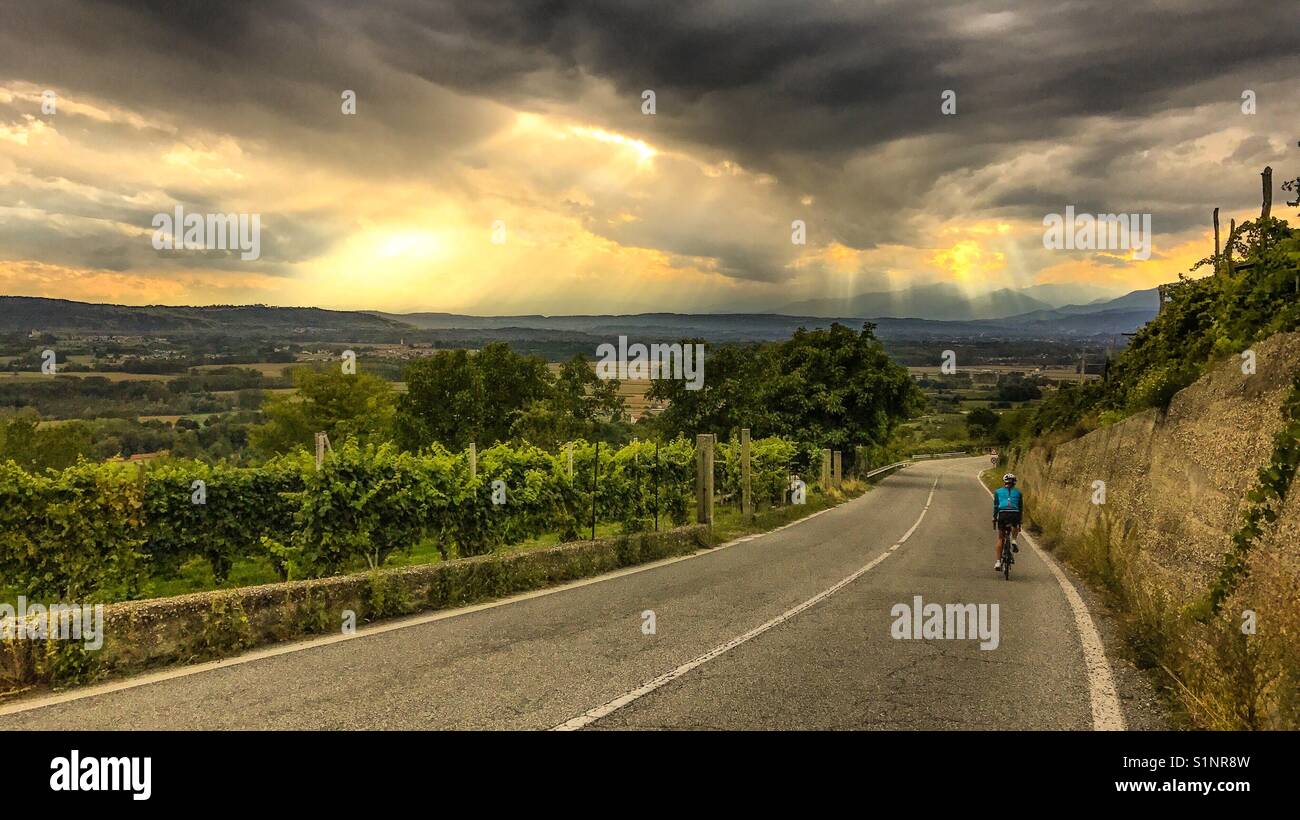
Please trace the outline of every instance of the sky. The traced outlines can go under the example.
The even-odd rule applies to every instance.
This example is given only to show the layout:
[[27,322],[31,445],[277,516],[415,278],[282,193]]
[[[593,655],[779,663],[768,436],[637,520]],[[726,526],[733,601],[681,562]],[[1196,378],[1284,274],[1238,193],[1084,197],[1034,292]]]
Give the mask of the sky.
[[[1294,3],[1235,0],[932,2],[622,0],[611,2],[261,0],[248,2],[5,2],[0,30],[0,293],[128,304],[264,304],[484,314],[766,311],[801,300],[948,282],[970,293],[1045,284],[1085,285],[1116,294],[1172,280],[1212,250],[1211,210],[1242,220],[1259,214],[1261,168],[1274,167],[1274,215],[1296,220],[1280,181],[1300,175],[1300,15]],[[1045,249],[1044,218],[1069,207],[1080,213],[1151,214],[1151,258],[1129,250]],[[200,246],[156,249],[157,214],[258,214],[259,258]]]

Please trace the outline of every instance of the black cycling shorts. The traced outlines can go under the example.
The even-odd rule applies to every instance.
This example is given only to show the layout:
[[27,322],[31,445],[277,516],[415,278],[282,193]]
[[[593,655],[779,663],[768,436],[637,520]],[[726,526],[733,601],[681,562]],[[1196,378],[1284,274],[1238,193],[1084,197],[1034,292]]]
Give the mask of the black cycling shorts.
[[1022,512],[1015,510],[998,510],[998,521],[994,521],[994,530],[1000,529],[999,524],[1013,526],[1020,526],[1022,519]]

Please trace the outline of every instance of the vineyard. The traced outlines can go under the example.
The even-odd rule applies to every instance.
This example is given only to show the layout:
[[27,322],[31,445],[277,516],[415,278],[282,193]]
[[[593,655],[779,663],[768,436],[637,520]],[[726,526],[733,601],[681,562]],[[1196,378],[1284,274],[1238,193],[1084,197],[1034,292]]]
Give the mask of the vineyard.
[[[443,559],[474,556],[548,533],[569,542],[593,531],[597,522],[619,524],[626,533],[687,524],[695,491],[696,446],[683,438],[664,443],[636,441],[619,448],[577,440],[554,454],[528,445],[498,445],[476,452],[451,452],[438,445],[414,454],[389,444],[364,445],[348,440],[324,456],[320,464],[302,450],[251,468],[182,460],[142,464],[80,462],[62,471],[26,472],[11,461],[0,465],[0,591],[44,601],[109,601],[139,598],[148,579],[170,577],[196,558],[208,562],[217,585],[224,585],[236,560],[255,558],[268,561],[282,580],[321,577],[383,565],[390,556],[431,540]],[[810,475],[816,450],[775,436],[750,443],[751,485],[756,505],[781,504],[792,474]],[[740,498],[741,445],[723,442],[716,449],[717,494],[724,502]]]

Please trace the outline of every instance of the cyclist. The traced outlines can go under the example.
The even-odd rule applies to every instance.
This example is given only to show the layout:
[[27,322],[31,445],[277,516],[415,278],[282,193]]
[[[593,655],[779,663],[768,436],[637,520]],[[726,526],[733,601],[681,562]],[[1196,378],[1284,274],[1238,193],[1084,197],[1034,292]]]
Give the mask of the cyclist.
[[994,491],[993,525],[997,534],[995,549],[995,571],[1002,572],[1003,530],[1001,524],[1010,525],[1012,534],[1012,552],[1018,552],[1017,538],[1019,534],[1024,511],[1024,502],[1022,492],[1016,488],[1017,478],[1013,473],[1006,473],[1003,478],[1004,486]]

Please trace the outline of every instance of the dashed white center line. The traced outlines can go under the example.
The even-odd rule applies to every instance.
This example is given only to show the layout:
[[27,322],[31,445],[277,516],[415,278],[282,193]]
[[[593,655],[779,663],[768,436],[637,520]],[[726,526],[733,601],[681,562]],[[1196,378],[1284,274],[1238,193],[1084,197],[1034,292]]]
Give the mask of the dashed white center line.
[[939,480],[936,476],[925,505],[913,526],[890,548],[850,575],[823,591],[772,619],[743,634],[713,648],[696,658],[672,670],[649,681],[617,698],[553,727],[552,731],[571,731],[581,729],[609,715],[757,636],[788,620],[829,597],[878,565],[900,546],[907,541],[920,525],[929,509]]

